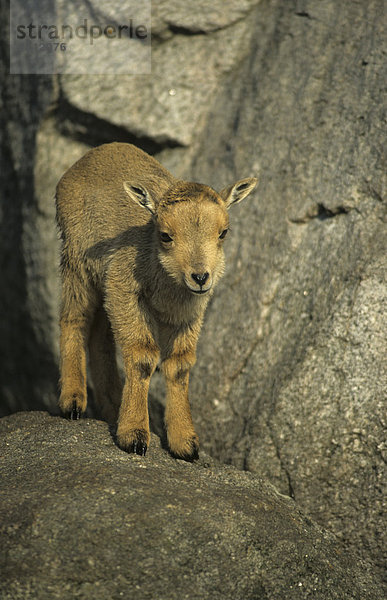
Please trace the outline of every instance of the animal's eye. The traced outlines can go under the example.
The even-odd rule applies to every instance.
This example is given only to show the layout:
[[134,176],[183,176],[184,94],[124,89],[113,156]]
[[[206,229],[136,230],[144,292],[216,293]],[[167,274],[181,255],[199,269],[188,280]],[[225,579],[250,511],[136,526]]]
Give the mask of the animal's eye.
[[224,239],[228,232],[228,229],[224,229],[219,236],[219,239]]
[[167,243],[172,241],[172,239],[170,235],[168,233],[164,232],[160,232],[160,238],[162,241]]

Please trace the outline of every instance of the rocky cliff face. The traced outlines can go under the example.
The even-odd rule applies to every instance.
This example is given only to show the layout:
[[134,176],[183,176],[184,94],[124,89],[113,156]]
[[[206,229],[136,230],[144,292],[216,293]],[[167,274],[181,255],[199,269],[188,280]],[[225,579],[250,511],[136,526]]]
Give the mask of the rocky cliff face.
[[[259,174],[260,186],[251,198],[233,211],[231,237],[227,241],[228,270],[208,310],[191,383],[192,410],[204,450],[220,460],[265,476],[315,519],[341,537],[344,544],[373,559],[376,573],[381,574],[385,528],[382,518],[385,475],[386,307],[386,210],[383,162],[383,2],[375,0],[365,3],[323,1],[286,2],[249,1],[230,3],[200,1],[192,8],[186,3],[171,0],[158,3],[153,15],[152,76],[7,76],[1,95],[1,236],[2,278],[0,343],[2,414],[29,408],[55,410],[57,382],[57,242],[54,223],[53,195],[57,179],[89,146],[115,140],[133,142],[154,155],[176,175],[222,187],[237,178]],[[157,408],[162,402],[162,385],[155,377],[152,393]]]

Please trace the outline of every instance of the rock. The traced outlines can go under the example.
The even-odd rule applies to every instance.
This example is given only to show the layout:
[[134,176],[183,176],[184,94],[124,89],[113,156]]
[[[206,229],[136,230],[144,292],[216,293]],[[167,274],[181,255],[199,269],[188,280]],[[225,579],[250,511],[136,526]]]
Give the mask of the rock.
[[71,111],[72,127],[81,126],[85,119],[85,114],[94,116],[95,124],[106,121],[123,130],[155,151],[168,147],[190,146],[201,128],[201,122],[207,117],[215,90],[225,73],[232,72],[249,52],[249,44],[253,31],[246,17],[256,1],[244,1],[237,7],[226,7],[219,0],[209,8],[209,3],[202,0],[201,4],[207,6],[207,11],[200,13],[200,5],[195,7],[195,20],[191,8],[181,1],[159,3],[152,15],[152,33],[154,41],[152,52],[152,75],[121,75],[118,82],[114,75],[96,75],[84,86],[84,75],[64,75],[59,78],[59,92],[62,106],[61,115],[66,111]]
[[107,425],[102,422],[87,420],[72,422],[40,412],[14,414],[0,420],[0,447],[2,478],[8,484],[2,491],[0,527],[1,531],[1,597],[5,600],[92,598],[96,600],[137,596],[172,600],[185,598],[290,600],[302,598],[364,600],[381,598],[381,593],[363,565],[341,550],[335,539],[299,511],[292,500],[276,492],[272,486],[254,475],[219,465],[204,455],[197,465],[174,460],[161,446],[155,434],[146,459],[126,454],[115,445]]
[[382,52],[381,3],[372,3],[373,30],[360,5],[307,2],[299,15],[292,6],[279,3],[261,4],[256,12],[255,43],[239,77],[227,76],[220,86],[203,136],[197,140],[191,175],[218,186],[228,178],[253,175],[259,166],[261,182],[254,196],[233,211],[228,251],[228,269],[210,307],[198,350],[199,359],[191,380],[193,414],[204,449],[219,459],[268,477],[283,493],[291,494],[311,516],[337,533],[346,544],[374,558],[380,578],[385,576],[384,554],[386,531],[382,508],[386,490],[385,435],[386,361],[386,221],[385,174],[382,164],[383,149],[381,72]]
[[[27,408],[56,410],[58,369],[58,247],[53,216],[53,194],[60,175],[90,146],[115,140],[133,142],[158,157],[173,174],[221,187],[240,177],[260,174],[260,185],[254,195],[232,211],[232,228],[226,246],[228,269],[209,307],[191,380],[192,409],[203,449],[218,459],[267,478],[283,493],[293,496],[301,508],[340,537],[344,547],[372,560],[376,579],[384,576],[385,525],[382,514],[385,491],[386,289],[386,210],[383,159],[383,2],[379,0],[364,3],[305,0],[297,3],[243,1],[230,3],[200,1],[191,7],[185,2],[172,0],[157,3],[153,16],[152,76],[5,76],[1,118],[1,236],[2,278],[0,347],[1,415]],[[157,375],[152,384],[153,412],[161,432],[163,387]],[[8,48],[4,37],[0,43],[6,60]],[[119,15],[126,14],[122,1]],[[7,72],[7,59],[0,68]]]
[[9,16],[3,6],[0,10],[5,33],[1,43],[0,75],[2,82],[2,92],[0,102],[0,150],[1,154],[0,185],[0,244],[2,291],[0,298],[0,348],[1,414],[30,407],[45,408],[52,406],[57,392],[58,358],[55,348],[58,336],[57,315],[57,237],[53,217],[52,189],[46,191],[50,201],[44,205],[40,202],[35,187],[35,157],[37,134],[41,123],[44,119],[52,97],[52,82],[50,77],[18,76],[8,76],[9,62],[9,49],[8,38]]

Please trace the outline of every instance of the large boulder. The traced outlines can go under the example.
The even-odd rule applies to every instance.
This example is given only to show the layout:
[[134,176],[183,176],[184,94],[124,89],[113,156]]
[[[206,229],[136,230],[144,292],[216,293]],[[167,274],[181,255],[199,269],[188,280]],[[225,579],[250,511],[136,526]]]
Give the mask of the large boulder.
[[107,425],[97,421],[72,422],[40,412],[15,414],[0,420],[0,447],[2,478],[7,484],[1,503],[0,595],[3,600],[101,599],[142,597],[151,599],[296,600],[309,597],[318,600],[379,600],[381,592],[364,566],[342,551],[336,540],[300,512],[290,498],[281,495],[270,485],[259,478],[231,467],[219,466],[205,456],[197,465],[175,460],[161,446],[155,435],[146,458],[126,454],[115,445]]
[[[58,177],[90,146],[114,140],[133,142],[158,157],[174,174],[220,187],[240,177],[259,175],[261,184],[252,197],[233,209],[231,230],[227,245],[228,270],[209,308],[191,381],[193,413],[203,448],[218,459],[269,478],[282,492],[290,495],[320,523],[339,534],[345,546],[374,559],[376,577],[382,576],[386,528],[381,516],[385,477],[385,326],[386,210],[383,165],[383,1],[374,0],[364,3],[307,0],[295,4],[278,1],[200,2],[190,7],[182,0],[158,2],[153,17],[152,75],[59,76],[55,77],[5,76],[1,118],[1,237],[2,276],[0,350],[1,414],[28,408],[55,410],[58,372],[58,243],[55,232],[53,195]],[[163,398],[162,382],[155,376],[152,387],[153,411],[159,416]],[[3,52],[2,74],[7,68],[7,43],[0,39]]]
[[194,414],[205,449],[222,460],[267,476],[284,493],[290,493],[315,519],[337,532],[345,543],[373,555],[383,576],[386,533],[383,511],[386,479],[386,259],[387,253],[385,179],[383,167],[382,22],[382,3],[306,2],[298,15],[290,3],[262,3],[256,12],[254,41],[249,58],[239,69],[239,77],[229,75],[219,88],[208,123],[198,145],[191,175],[218,185],[235,175],[248,176],[259,166],[261,183],[253,198],[234,210],[228,250],[229,268],[211,305],[199,348],[199,361],[192,378]]

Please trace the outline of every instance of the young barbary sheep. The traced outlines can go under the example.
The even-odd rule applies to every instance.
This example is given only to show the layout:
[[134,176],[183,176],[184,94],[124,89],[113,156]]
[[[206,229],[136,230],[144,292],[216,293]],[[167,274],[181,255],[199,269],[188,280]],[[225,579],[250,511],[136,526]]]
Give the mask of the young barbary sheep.
[[[133,145],[112,142],[90,150],[64,174],[58,184],[56,194],[57,219],[62,239],[61,269],[62,279],[62,294],[60,318],[61,390],[59,404],[62,412],[73,419],[78,419],[86,409],[87,399],[86,376],[86,353],[87,347],[96,403],[104,420],[117,423],[117,442],[122,449],[144,456],[149,443],[148,390],[151,376],[159,363],[166,380],[166,400],[165,419],[169,449],[174,456],[188,460],[197,459],[199,445],[192,421],[188,396],[189,370],[195,364],[196,346],[206,306],[224,269],[223,243],[229,227],[228,207],[246,197],[256,187],[256,178],[243,179],[217,193],[209,186],[176,179],[153,158]],[[116,363],[116,343],[122,355],[125,377],[123,388]]]

